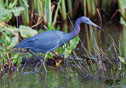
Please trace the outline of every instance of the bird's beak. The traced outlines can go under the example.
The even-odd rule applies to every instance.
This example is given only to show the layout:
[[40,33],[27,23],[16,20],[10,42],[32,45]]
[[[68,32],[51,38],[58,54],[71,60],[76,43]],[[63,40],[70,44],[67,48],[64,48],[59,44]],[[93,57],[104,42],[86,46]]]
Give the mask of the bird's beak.
[[89,25],[95,26],[96,28],[101,29],[101,27],[92,22],[91,21]]

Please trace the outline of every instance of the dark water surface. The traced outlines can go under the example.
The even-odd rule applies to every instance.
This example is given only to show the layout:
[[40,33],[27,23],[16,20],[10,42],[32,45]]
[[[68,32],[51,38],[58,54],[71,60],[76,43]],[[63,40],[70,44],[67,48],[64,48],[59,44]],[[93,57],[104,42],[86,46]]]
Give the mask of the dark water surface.
[[48,70],[48,74],[46,78],[45,75],[42,74],[42,72],[38,73],[32,73],[20,72],[16,72],[9,74],[5,74],[3,78],[1,80],[0,85],[1,83],[0,88],[126,88],[126,79],[116,80],[112,79],[106,80],[98,80],[88,79],[84,79],[79,77],[78,73],[74,72],[64,73],[59,71],[57,72],[54,70]]
[[[114,77],[118,76],[119,76],[120,72],[116,72],[118,73],[114,75],[114,76],[107,79],[101,80],[98,79],[84,78],[82,76],[81,77],[77,71],[67,70],[67,68],[61,68],[57,70],[52,69],[48,67],[48,73],[46,77],[43,71],[36,73],[30,72],[34,70],[33,68],[25,70],[24,70],[21,72],[6,73],[0,80],[0,88],[126,88],[126,78],[119,77],[115,78]],[[115,39],[117,43],[119,39],[122,32],[121,27],[119,24],[113,25],[115,24],[107,24],[102,28],[112,35],[113,39]],[[108,45],[107,45],[110,41],[108,37],[103,33],[101,37],[101,46],[103,46],[103,49],[107,49]],[[85,39],[82,37],[85,37],[83,30],[81,30],[80,37],[83,43],[85,42]],[[68,28],[71,29],[73,28],[71,27],[63,26],[65,27],[64,30]],[[81,46],[80,44],[79,48]],[[124,72],[120,73],[123,74],[123,73]],[[110,71],[109,74],[111,73]]]

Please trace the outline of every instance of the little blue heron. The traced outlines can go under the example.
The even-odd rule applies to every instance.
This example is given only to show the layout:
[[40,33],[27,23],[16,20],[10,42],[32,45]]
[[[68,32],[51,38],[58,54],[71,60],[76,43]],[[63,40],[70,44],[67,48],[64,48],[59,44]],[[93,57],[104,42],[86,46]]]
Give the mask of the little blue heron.
[[[19,48],[23,48],[31,50],[32,55],[34,51],[35,52],[39,52],[46,53],[44,60],[44,62],[41,58],[41,61],[43,64],[45,72],[47,72],[45,65],[45,60],[48,53],[51,52],[60,46],[61,46],[75,37],[80,31],[80,23],[84,23],[97,27],[98,29],[102,29],[101,28],[91,21],[88,17],[83,16],[79,18],[78,18],[75,23],[74,28],[74,30],[73,31],[69,33],[65,33],[61,31],[49,31],[41,33],[30,38],[24,40],[15,47]],[[38,56],[34,54],[37,58],[39,58]]]

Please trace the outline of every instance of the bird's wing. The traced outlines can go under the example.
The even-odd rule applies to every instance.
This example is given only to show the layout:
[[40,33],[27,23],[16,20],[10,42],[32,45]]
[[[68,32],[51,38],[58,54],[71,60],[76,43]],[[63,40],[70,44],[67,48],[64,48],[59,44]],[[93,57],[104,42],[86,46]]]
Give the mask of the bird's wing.
[[39,39],[35,38],[28,41],[29,42],[33,42],[38,40]]
[[44,52],[51,51],[57,48],[60,44],[61,39],[61,35],[59,33],[58,35],[56,34],[46,33],[48,34],[44,34],[38,35],[33,37],[27,41],[27,46],[35,51],[35,50]]

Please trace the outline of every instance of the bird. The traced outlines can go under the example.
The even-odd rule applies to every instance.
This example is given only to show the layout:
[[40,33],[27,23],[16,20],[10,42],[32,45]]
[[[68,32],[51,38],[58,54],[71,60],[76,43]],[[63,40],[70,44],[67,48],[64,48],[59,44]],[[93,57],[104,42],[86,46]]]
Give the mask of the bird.
[[44,67],[46,74],[47,72],[45,65],[45,60],[48,54],[48,53],[53,51],[57,48],[63,45],[72,39],[76,36],[77,36],[80,31],[80,24],[83,23],[93,26],[94,26],[99,29],[101,29],[101,27],[92,22],[88,17],[84,16],[80,17],[79,17],[75,22],[73,31],[68,33],[64,33],[63,31],[58,31],[56,30],[43,32],[32,37],[27,39],[22,40],[17,46],[16,44],[16,48],[24,48],[30,50],[30,54],[31,53],[36,56],[36,57],[40,59],[37,55],[32,52],[41,52],[46,54],[44,58],[44,62],[41,58],[41,61]]

